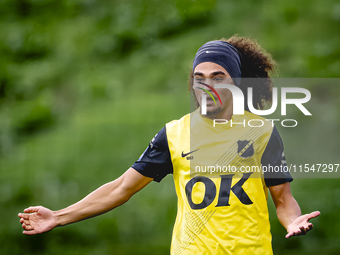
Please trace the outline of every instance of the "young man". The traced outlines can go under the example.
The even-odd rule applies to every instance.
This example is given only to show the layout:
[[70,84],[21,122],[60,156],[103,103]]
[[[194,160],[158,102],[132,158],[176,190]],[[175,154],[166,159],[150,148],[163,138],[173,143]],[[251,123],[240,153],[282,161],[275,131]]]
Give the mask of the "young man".
[[[205,44],[198,50],[194,60],[189,87],[194,93],[199,108],[194,112],[167,124],[151,141],[148,147],[139,159],[119,178],[102,186],[77,203],[59,211],[52,211],[41,206],[28,208],[18,215],[25,234],[30,235],[46,232],[57,226],[62,226],[107,212],[127,202],[131,196],[143,188],[153,180],[159,182],[169,173],[173,173],[178,201],[178,211],[172,237],[171,254],[272,254],[270,229],[267,205],[268,186],[276,207],[279,220],[287,230],[287,237],[306,234],[314,226],[308,221],[321,213],[315,212],[301,216],[301,211],[290,190],[291,175],[283,171],[270,175],[261,171],[245,171],[241,169],[264,166],[286,166],[281,139],[275,127],[270,122],[259,129],[241,125],[214,125],[214,119],[221,119],[235,123],[244,123],[252,119],[265,120],[247,111],[242,116],[233,114],[233,97],[229,89],[220,88],[222,83],[242,88],[242,77],[256,77],[269,78],[268,72],[273,68],[272,60],[253,42],[245,38],[233,37],[228,40],[212,41]],[[255,94],[255,104],[262,109],[262,98],[270,99],[270,83],[255,86],[262,93]],[[226,171],[215,171],[218,166]]]

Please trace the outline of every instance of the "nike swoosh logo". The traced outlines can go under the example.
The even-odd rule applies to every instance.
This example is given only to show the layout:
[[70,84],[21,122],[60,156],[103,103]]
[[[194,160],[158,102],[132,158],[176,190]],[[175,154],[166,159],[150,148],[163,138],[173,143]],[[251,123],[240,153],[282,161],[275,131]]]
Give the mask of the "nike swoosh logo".
[[184,154],[182,150],[181,156],[184,157],[188,156],[190,154],[199,150],[200,149],[196,149],[196,150],[188,152],[190,153],[186,153]]

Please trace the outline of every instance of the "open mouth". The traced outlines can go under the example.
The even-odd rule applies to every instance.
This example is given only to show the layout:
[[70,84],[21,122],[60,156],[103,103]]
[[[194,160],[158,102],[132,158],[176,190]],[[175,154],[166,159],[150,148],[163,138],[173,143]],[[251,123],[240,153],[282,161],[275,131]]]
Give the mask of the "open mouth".
[[216,100],[218,99],[214,98],[214,99],[209,96],[210,95],[207,95],[206,100],[206,105],[209,106],[213,106],[217,105],[217,101]]
[[207,101],[214,101],[214,99],[217,100],[217,98],[213,97],[215,98],[211,98],[208,94],[207,96]]
[[215,100],[212,98],[208,96],[207,95],[207,100],[206,98],[207,102],[216,102],[216,98]]

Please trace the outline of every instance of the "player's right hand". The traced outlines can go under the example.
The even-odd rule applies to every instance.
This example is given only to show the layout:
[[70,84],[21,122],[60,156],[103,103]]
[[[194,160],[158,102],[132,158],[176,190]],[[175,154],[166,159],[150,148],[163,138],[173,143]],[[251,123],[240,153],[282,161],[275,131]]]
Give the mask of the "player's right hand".
[[40,206],[36,206],[34,207],[25,208],[24,213],[19,213],[18,215],[20,219],[20,223],[21,223],[24,230],[23,233],[27,235],[31,235],[43,233],[49,231],[58,225],[55,217],[52,211],[47,208]]

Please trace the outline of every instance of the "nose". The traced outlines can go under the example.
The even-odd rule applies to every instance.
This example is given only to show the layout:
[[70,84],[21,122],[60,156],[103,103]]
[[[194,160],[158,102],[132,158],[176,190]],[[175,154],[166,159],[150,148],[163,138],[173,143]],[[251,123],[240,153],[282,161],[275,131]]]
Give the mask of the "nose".
[[[207,78],[205,81],[205,84],[209,85],[209,86],[214,87],[214,83],[212,79],[211,78]],[[209,91],[210,89],[208,86]]]
[[205,87],[203,88],[207,90],[210,91],[215,91],[214,88],[214,84],[212,80],[210,79],[206,79],[205,82],[197,82]]
[[222,102],[220,97],[216,90],[215,91],[214,87],[206,83],[198,82],[199,83],[205,86],[207,90],[208,89],[210,91],[212,91],[217,97],[220,102],[221,106],[222,104]]

